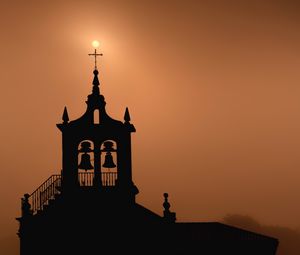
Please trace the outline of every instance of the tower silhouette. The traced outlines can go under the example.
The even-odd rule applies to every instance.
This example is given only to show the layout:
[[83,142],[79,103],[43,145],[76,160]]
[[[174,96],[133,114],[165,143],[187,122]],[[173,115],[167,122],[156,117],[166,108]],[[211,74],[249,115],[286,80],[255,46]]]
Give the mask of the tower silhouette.
[[254,233],[218,223],[176,223],[176,213],[171,212],[168,194],[164,194],[163,209],[163,217],[137,203],[135,198],[139,191],[132,179],[131,134],[136,131],[131,119],[128,108],[125,109],[123,121],[115,120],[108,115],[105,108],[106,104],[104,96],[100,92],[99,72],[96,63],[96,58],[99,54],[95,51],[92,55],[95,56],[95,68],[93,72],[92,93],[88,95],[86,112],[78,119],[70,121],[66,106],[63,111],[62,122],[56,125],[62,134],[62,169],[60,174],[52,175],[31,194],[25,194],[21,201],[21,217],[17,218],[19,222],[20,255],[79,254],[209,254],[275,254],[278,242],[276,239]]

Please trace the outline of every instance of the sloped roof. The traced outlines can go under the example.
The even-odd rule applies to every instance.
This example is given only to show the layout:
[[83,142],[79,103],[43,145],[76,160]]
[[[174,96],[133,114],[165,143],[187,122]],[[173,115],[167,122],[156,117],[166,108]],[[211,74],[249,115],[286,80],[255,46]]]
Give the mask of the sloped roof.
[[232,226],[217,222],[193,222],[189,223],[183,222],[185,223],[176,223],[176,230],[183,235],[188,235],[196,239],[203,239],[226,240],[230,241],[231,240],[261,240],[265,241],[278,242],[278,240],[274,238],[242,229]]

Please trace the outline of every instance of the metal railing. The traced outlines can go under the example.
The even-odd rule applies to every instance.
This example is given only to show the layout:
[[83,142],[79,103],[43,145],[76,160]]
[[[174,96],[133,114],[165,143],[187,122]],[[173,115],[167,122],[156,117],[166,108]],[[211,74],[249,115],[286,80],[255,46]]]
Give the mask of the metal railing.
[[[60,194],[61,182],[61,175],[52,175],[31,194],[29,198],[29,202],[31,206],[31,210],[32,214],[36,214],[39,210],[43,210],[43,206],[48,205],[51,199],[55,199],[55,195]],[[101,175],[102,186],[107,187],[112,187],[116,185],[117,177],[117,172],[102,172]],[[85,187],[85,186],[89,187],[93,186],[94,173],[86,172],[81,172],[77,174],[80,187]]]
[[93,186],[94,173],[92,172],[81,172],[79,173],[78,174],[78,179],[80,186]]
[[117,177],[117,172],[102,172],[101,174],[102,182],[102,186],[114,186],[116,185]]
[[[114,186],[116,185],[117,177],[117,172],[102,172],[101,175],[102,186],[106,186],[106,187],[110,186]],[[81,172],[79,173],[78,174],[78,178],[80,186],[93,186],[94,173],[92,171],[91,173],[87,172]]]
[[57,189],[62,186],[61,185],[61,175],[52,175],[31,194],[29,198],[29,201],[31,205],[31,210],[33,214],[37,213],[37,211],[42,210],[43,210],[43,206],[47,205],[48,204],[50,199],[54,199],[56,194],[58,194],[61,192]]

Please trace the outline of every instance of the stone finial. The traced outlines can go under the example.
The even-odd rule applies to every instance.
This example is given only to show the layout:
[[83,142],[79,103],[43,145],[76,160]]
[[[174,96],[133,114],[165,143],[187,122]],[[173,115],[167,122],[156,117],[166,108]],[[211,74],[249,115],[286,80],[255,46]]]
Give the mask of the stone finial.
[[124,119],[125,123],[129,123],[131,119],[130,116],[129,111],[127,106],[126,108],[124,116]]
[[68,111],[67,112],[67,107],[65,107],[64,110],[62,118],[63,122],[63,124],[67,124],[69,120]]
[[164,201],[163,205],[164,209],[164,218],[167,222],[174,223],[176,220],[176,213],[169,210],[171,206],[168,200],[168,195],[169,197],[168,193],[164,193],[163,195],[164,197]]
[[31,206],[29,202],[29,199],[30,195],[26,193],[22,199],[21,197],[21,206],[22,216],[27,216],[32,214],[31,210]]

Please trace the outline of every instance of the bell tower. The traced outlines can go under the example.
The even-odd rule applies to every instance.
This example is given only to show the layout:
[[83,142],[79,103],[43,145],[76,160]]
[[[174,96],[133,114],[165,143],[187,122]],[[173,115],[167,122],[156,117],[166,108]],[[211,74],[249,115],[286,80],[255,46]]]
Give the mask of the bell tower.
[[95,67],[93,72],[92,93],[88,95],[86,103],[87,107],[86,111],[80,118],[70,121],[69,118],[67,108],[65,107],[62,118],[62,123],[56,125],[62,133],[62,147],[63,151],[62,166],[61,193],[66,194],[71,194],[76,190],[89,188],[93,187],[95,191],[107,196],[114,194],[114,196],[125,201],[134,202],[138,190],[133,183],[132,178],[131,145],[131,133],[136,131],[134,125],[130,123],[130,116],[128,108],[126,108],[123,122],[113,119],[107,114],[105,98],[100,92],[99,72],[97,66],[97,56],[103,56],[96,51],[92,54],[88,54],[95,57]]
[[[132,124],[128,108],[125,109],[123,121],[115,120],[107,114],[105,98],[100,91],[99,72],[97,66],[97,57],[102,55],[95,49],[94,54],[88,54],[95,57],[91,93],[87,96],[86,105],[86,110],[82,116],[76,119],[70,120],[67,108],[63,110],[62,121],[56,126],[62,132],[62,168],[60,174],[53,174],[40,185],[31,194],[25,194],[21,201],[21,217],[17,218],[20,224],[18,233],[20,240],[20,255],[45,255],[88,254],[141,254],[141,248],[149,246],[150,242],[156,245],[149,247],[148,251],[159,246],[162,242],[165,231],[165,224],[174,223],[176,218],[169,210],[170,206],[166,197],[164,217],[160,216],[136,202],[135,198],[139,191],[132,180],[131,133],[136,131],[134,125]],[[157,254],[143,251],[142,254]]]

